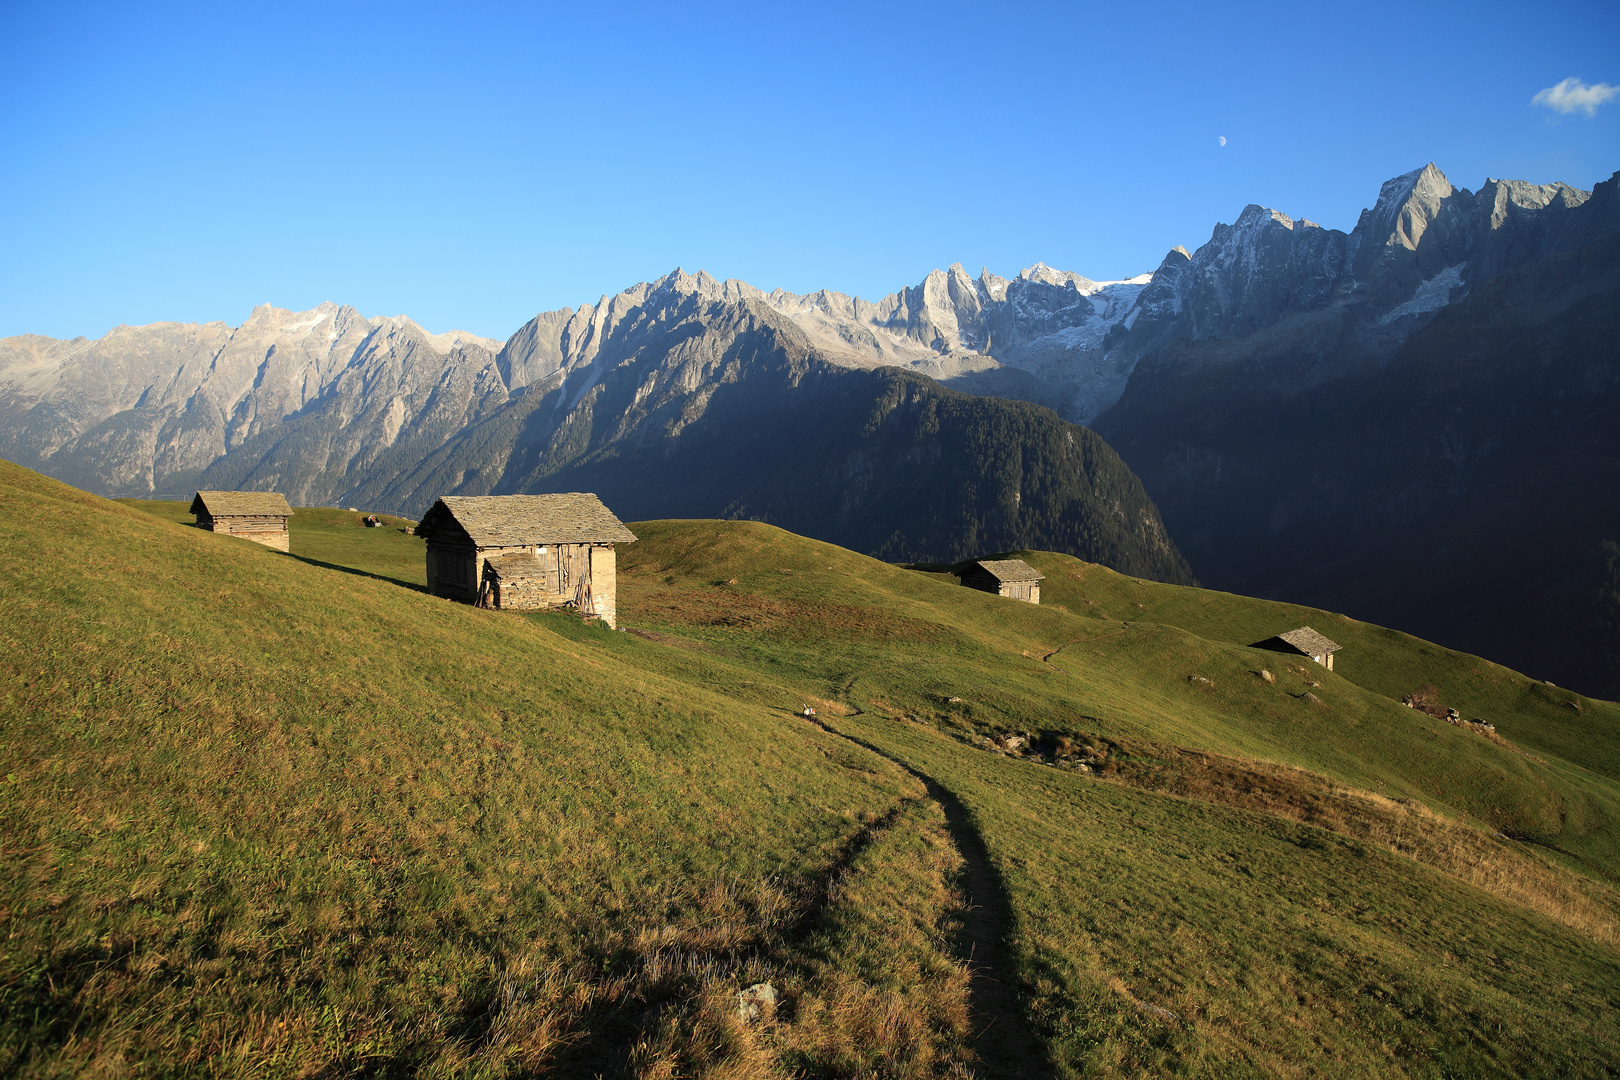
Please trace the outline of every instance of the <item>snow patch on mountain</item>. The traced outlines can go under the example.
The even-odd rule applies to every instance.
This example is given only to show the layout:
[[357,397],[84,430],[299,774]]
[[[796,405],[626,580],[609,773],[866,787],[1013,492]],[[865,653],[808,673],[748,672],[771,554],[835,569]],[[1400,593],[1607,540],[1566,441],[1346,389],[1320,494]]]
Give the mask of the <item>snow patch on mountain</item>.
[[[1462,298],[1467,293],[1463,278],[1468,263],[1462,262],[1445,268],[1428,280],[1419,285],[1411,299],[1383,314],[1378,320],[1380,325],[1388,325],[1404,317],[1430,313]],[[1464,289],[1463,294],[1452,296],[1453,290]]]

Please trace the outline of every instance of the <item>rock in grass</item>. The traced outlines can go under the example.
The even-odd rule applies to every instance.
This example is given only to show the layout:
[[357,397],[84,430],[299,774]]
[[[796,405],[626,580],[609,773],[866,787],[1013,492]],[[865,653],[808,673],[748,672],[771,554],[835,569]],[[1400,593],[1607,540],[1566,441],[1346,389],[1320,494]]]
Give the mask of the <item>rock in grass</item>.
[[1301,700],[1313,704],[1321,704],[1321,699],[1312,693],[1306,692],[1301,695]]
[[1268,670],[1263,669],[1258,672],[1258,677],[1263,681],[1269,684],[1273,684],[1277,681],[1275,675]]
[[778,993],[771,983],[759,983],[739,992],[737,1015],[745,1022],[752,1022],[763,1019],[769,1019],[773,1016],[778,999]]

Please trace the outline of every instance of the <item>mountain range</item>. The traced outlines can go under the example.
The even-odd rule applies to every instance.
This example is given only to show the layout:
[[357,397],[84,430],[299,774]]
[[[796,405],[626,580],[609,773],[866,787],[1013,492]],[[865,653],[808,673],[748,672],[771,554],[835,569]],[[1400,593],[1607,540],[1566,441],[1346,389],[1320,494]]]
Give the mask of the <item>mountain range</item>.
[[[1294,258],[1290,274],[1256,274],[1262,283],[1295,280],[1300,290],[1252,317],[1168,341],[1139,358],[1124,394],[1095,425],[1141,477],[1199,576],[1223,589],[1319,604],[1513,663],[1547,678],[1620,698],[1620,440],[1620,203],[1614,178],[1591,191],[1490,180],[1477,194],[1454,188],[1432,166],[1390,182],[1353,232],[1310,239],[1310,259]],[[1220,230],[1176,278],[1183,314],[1208,326],[1209,312],[1245,310],[1215,267],[1279,264],[1299,251],[1274,215],[1268,223],[1249,209],[1250,239],[1238,244]]]
[[581,307],[539,314],[503,343],[462,333],[432,335],[406,318],[370,318],[333,303],[300,314],[262,306],[240,327],[164,323],[118,328],[97,341],[20,337],[0,341],[0,455],[104,495],[184,496],[196,487],[278,488],[300,504],[350,503],[417,514],[438,495],[592,487],[628,516],[754,516],[891,559],[944,560],[1019,546],[1066,550],[1134,573],[1310,602],[1402,627],[1600,691],[1620,695],[1620,660],[1606,666],[1595,643],[1620,635],[1620,560],[1603,545],[1620,537],[1614,334],[1618,178],[1591,190],[1490,179],[1476,193],[1454,187],[1432,164],[1388,181],[1349,234],[1253,204],[1194,251],[1175,247],[1150,275],[1100,282],[1038,264],[1009,279],[952,266],[875,302],[827,291],[798,295],[679,271]]
[[678,272],[583,308],[537,316],[504,345],[460,333],[432,336],[408,319],[365,319],[350,308],[328,304],[301,314],[261,306],[241,328],[166,324],[118,329],[95,342],[13,337],[4,343],[0,454],[103,494],[186,497],[193,488],[276,489],[299,505],[350,503],[419,515],[438,495],[589,488],[627,518],[745,516],[766,520],[895,560],[947,561],[990,551],[1037,546],[1081,553],[1130,573],[1178,583],[1193,580],[1139,481],[1097,435],[1027,402],[969,395],[851,350],[834,354],[754,289]]

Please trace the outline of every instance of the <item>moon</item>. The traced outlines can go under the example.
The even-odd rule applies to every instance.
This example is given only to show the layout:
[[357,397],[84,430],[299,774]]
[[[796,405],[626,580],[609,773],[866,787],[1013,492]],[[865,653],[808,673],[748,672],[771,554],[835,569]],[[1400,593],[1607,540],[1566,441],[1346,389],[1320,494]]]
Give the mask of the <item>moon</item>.
[[1223,147],[1227,144],[1227,140],[1225,136],[1220,136],[1218,139],[1219,145]]

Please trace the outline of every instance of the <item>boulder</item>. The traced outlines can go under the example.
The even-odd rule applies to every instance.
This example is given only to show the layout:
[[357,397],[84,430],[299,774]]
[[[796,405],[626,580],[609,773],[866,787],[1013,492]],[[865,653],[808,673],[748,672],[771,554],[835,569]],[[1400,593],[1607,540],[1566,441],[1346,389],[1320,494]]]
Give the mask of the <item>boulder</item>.
[[739,992],[737,1013],[739,1018],[745,1022],[751,1022],[771,1019],[774,1015],[778,999],[778,993],[772,984],[767,982],[753,985]]

